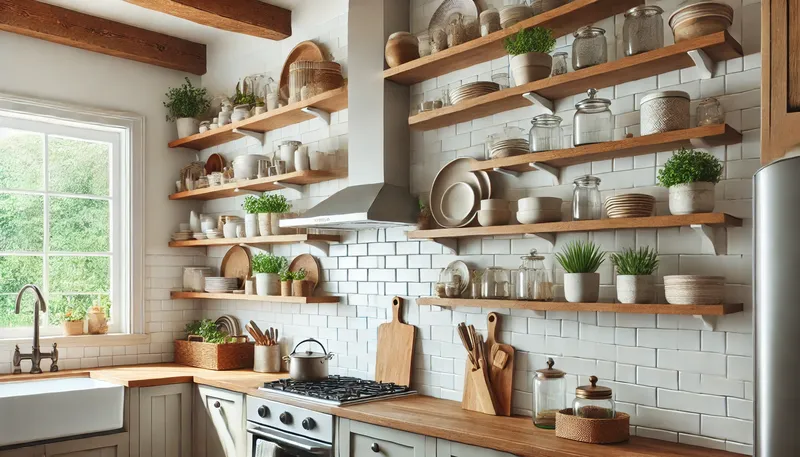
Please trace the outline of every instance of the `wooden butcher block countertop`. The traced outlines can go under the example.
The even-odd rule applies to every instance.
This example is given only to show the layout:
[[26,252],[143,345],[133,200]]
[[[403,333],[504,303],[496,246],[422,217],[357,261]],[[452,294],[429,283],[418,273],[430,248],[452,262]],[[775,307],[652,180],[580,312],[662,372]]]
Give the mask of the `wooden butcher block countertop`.
[[257,388],[265,382],[288,377],[287,373],[267,374],[255,373],[249,370],[213,371],[170,364],[154,364],[66,371],[36,375],[1,375],[0,382],[38,380],[60,377],[88,377],[130,387],[145,387],[192,382],[291,404],[357,421],[486,448],[490,448],[525,457],[576,457],[580,456],[605,457],[732,457],[738,454],[644,438],[632,437],[628,443],[612,445],[593,445],[557,438],[553,432],[534,428],[530,417],[498,417],[462,410],[458,402],[423,396],[412,396],[341,407],[326,406],[302,401],[260,391]]

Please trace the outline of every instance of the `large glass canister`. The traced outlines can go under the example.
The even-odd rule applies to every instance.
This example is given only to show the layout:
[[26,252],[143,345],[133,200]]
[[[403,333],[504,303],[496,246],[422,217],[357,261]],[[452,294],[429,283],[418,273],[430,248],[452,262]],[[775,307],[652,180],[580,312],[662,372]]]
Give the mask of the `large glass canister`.
[[561,149],[561,137],[562,139],[561,126],[562,118],[555,115],[543,114],[533,118],[531,122],[532,126],[529,133],[530,148],[531,152],[540,152]]
[[612,389],[604,386],[597,386],[598,378],[595,376],[590,376],[590,385],[582,386],[576,388],[576,397],[573,402],[573,414],[578,417],[597,419],[610,419],[615,418],[615,403],[612,397]]
[[[543,298],[537,298],[537,295],[542,295],[543,290],[539,290],[539,281],[545,279],[547,275],[544,265],[544,256],[538,255],[535,249],[530,251],[529,255],[521,257],[522,262],[520,267],[516,272],[517,277],[516,286],[516,299],[523,300],[547,300]],[[552,291],[552,284],[550,288]]]
[[664,27],[662,15],[663,11],[660,7],[653,5],[641,5],[628,10],[625,14],[625,19],[623,29],[624,52],[626,56],[630,56],[658,49],[664,47]]
[[482,280],[482,298],[491,299],[507,299],[511,297],[511,273],[506,269],[498,267],[490,267],[485,269]]
[[585,175],[574,180],[573,199],[572,205],[573,213],[573,220],[597,220],[601,219],[602,211],[602,202],[599,187],[601,180],[595,176]]
[[572,63],[574,71],[605,63],[608,61],[608,46],[605,35],[605,30],[598,27],[585,26],[577,30],[574,34],[574,38],[572,50]]
[[587,93],[589,97],[575,104],[577,110],[573,122],[573,142],[575,146],[605,142],[611,141],[613,133],[613,115],[610,109],[611,104],[610,100],[596,97],[598,93],[596,89],[589,89]]
[[533,417],[534,425],[539,428],[548,429],[555,429],[556,413],[566,407],[566,380],[564,371],[553,368],[554,362],[553,358],[548,358],[547,361],[548,368],[537,370],[534,378]]

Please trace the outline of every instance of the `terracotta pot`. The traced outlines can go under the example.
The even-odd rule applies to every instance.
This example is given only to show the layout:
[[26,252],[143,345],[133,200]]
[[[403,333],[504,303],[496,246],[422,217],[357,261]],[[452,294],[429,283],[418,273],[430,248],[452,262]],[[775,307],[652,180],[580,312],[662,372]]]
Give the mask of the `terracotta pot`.
[[648,304],[653,302],[654,298],[654,277],[651,275],[617,275],[617,298],[620,303],[631,304]]
[[299,297],[306,297],[310,295],[310,282],[306,280],[296,280],[292,282],[292,296]]
[[293,281],[289,280],[287,281],[281,281],[281,296],[292,296],[292,293]]
[[669,188],[669,205],[670,213],[674,215],[681,215],[713,212],[715,204],[715,184],[710,182],[695,182],[676,185]]
[[84,335],[84,321],[64,321],[63,323],[64,335],[67,336]]
[[549,77],[552,69],[552,58],[549,54],[543,53],[532,52],[511,57],[510,62],[511,71],[516,85],[518,86]]
[[598,301],[599,297],[599,287],[600,277],[599,273],[564,273],[564,291],[566,300],[571,303],[594,303]]
[[386,61],[389,67],[395,67],[419,58],[419,42],[416,36],[408,32],[396,32],[389,36],[385,49],[385,55]]

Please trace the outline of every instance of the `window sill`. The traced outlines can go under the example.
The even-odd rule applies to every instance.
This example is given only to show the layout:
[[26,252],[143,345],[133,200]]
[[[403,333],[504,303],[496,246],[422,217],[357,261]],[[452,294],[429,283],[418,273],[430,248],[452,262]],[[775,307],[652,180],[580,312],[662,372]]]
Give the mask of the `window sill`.
[[[57,343],[59,347],[87,346],[110,346],[108,345],[120,346],[146,344],[150,342],[150,336],[146,334],[106,334],[104,335],[55,336],[44,336],[40,338],[40,346],[45,350],[54,343]],[[25,338],[16,338],[0,339],[0,347],[19,345],[24,353],[32,344],[32,336]]]

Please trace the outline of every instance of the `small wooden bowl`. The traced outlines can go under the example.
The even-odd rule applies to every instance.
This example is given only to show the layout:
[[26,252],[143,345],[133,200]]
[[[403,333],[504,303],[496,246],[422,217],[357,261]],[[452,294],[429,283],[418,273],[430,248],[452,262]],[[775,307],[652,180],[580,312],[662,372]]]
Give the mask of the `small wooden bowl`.
[[628,414],[617,412],[615,419],[597,419],[581,418],[573,415],[573,409],[563,409],[556,414],[556,436],[562,438],[583,442],[595,444],[607,444],[623,442],[629,440],[629,427],[630,417]]

